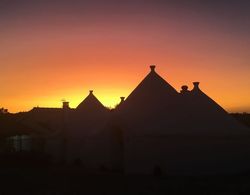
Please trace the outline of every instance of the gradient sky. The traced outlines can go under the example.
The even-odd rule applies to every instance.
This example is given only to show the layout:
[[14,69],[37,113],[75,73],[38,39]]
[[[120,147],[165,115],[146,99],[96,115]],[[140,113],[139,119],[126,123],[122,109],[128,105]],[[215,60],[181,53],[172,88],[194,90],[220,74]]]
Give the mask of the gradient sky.
[[71,107],[76,107],[88,94],[89,89],[93,89],[95,94],[105,106],[113,106],[120,101],[119,96],[128,96],[149,71],[148,65],[157,64],[157,72],[179,91],[181,85],[186,84],[192,89],[192,81],[200,81],[202,90],[216,101],[228,111],[250,112],[250,1],[233,0],[212,0],[208,1],[196,0],[174,0],[170,1],[164,0],[112,0],[56,0],[1,0],[0,7],[0,68],[1,72],[0,83],[0,107],[8,108],[10,112],[26,111],[31,109],[35,106],[46,107],[61,107],[61,98],[70,101]]

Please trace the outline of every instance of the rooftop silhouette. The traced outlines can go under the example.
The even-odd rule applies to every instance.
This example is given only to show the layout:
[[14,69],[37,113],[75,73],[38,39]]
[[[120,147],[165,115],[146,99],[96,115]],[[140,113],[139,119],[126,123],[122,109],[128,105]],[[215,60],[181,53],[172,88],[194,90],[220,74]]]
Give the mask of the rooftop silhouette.
[[[180,174],[189,175],[229,173],[249,170],[250,154],[250,130],[230,116],[226,111],[200,89],[199,82],[193,82],[193,89],[189,90],[187,85],[183,85],[179,93],[156,72],[156,65],[150,65],[150,71],[127,98],[121,96],[121,102],[115,109],[110,110],[103,106],[91,89],[88,96],[74,109],[69,107],[69,102],[64,101],[62,108],[41,108],[37,107],[26,113],[20,113],[14,117],[20,125],[14,127],[15,131],[4,136],[9,140],[12,136],[25,135],[25,139],[33,140],[29,146],[23,148],[49,155],[52,163],[61,162],[68,164],[81,164],[91,170],[100,170],[100,166],[106,170],[118,170],[127,174],[135,173],[148,174],[171,174],[176,175]],[[23,126],[27,127],[28,132],[23,130]],[[41,140],[40,143],[34,140]]]

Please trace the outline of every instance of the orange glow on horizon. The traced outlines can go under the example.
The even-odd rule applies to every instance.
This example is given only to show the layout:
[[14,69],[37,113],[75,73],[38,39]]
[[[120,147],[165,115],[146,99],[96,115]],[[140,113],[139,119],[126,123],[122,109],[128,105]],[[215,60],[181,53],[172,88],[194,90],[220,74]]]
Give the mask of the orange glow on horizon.
[[[62,105],[61,99],[64,99],[70,102],[70,107],[75,108],[89,93],[89,89],[94,89],[94,94],[106,107],[113,108],[120,102],[120,97],[123,96],[127,97],[132,91],[146,75],[149,71],[148,67],[144,66],[146,70],[139,74],[129,74],[129,72],[125,75],[121,73],[121,75],[115,75],[114,78],[107,78],[106,80],[96,81],[93,79],[98,75],[93,75],[89,78],[91,82],[87,84],[84,79],[83,84],[85,81],[85,87],[77,86],[73,86],[73,83],[67,82],[64,84],[60,84],[60,78],[55,86],[51,85],[52,89],[50,88],[42,90],[36,89],[36,96],[28,99],[29,93],[19,94],[12,99],[8,99],[5,103],[10,105],[5,107],[12,112],[27,111],[37,106],[40,107],[61,107]],[[244,93],[236,82],[234,86],[228,86],[227,82],[218,84],[211,78],[200,78],[199,81],[201,81],[201,89],[218,103],[225,109],[230,112],[243,112],[247,111],[248,107],[244,107],[238,106],[240,102],[248,102],[249,92]],[[157,72],[178,91],[179,91],[181,85],[188,84],[190,90],[192,87],[192,81],[197,81],[193,79],[193,73],[185,72],[186,78],[174,82],[174,73],[167,76],[160,71],[158,71],[162,67],[158,66],[157,67]],[[228,87],[235,88],[238,94],[237,95],[242,98],[238,101],[231,92],[227,91],[222,94],[223,90]],[[129,75],[131,75],[131,79],[124,79]],[[179,75],[180,78],[184,78],[184,76]],[[96,86],[91,88],[86,86]],[[244,89],[244,85],[240,87]],[[16,103],[18,98],[18,105]],[[107,75],[102,72],[101,74]],[[87,75],[81,75],[87,77]],[[110,84],[111,88],[108,88]]]

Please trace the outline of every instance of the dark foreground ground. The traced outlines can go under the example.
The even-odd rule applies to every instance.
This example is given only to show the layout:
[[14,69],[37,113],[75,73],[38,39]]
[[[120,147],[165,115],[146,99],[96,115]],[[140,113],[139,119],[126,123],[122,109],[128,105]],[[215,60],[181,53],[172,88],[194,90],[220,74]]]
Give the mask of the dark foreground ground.
[[[185,195],[189,194],[196,195],[212,195],[216,194],[221,195],[250,195],[250,173],[238,175],[191,177],[176,177],[170,176],[166,177],[156,176],[150,176],[134,175],[126,176],[116,173],[110,173],[104,172],[96,174],[90,174],[88,170],[84,170],[80,167],[75,166],[66,168],[62,166],[46,166],[30,167],[34,164],[29,163],[28,167],[26,162],[24,166],[17,166],[21,161],[17,159],[12,159],[10,162],[6,161],[0,163],[0,195],[16,194],[21,195],[62,195],[66,194],[73,195],[81,194],[92,195],[114,195],[118,195],[147,194],[151,195],[166,194]],[[250,126],[250,114],[233,114],[235,118],[246,125]]]
[[91,174],[77,167],[65,168],[60,167],[40,168],[25,168],[1,169],[0,174],[0,195],[11,194],[37,194],[41,195],[86,194],[90,195],[95,194],[121,195],[126,194],[151,194],[155,195],[160,194],[195,194],[204,195],[217,194],[221,195],[225,194],[229,195],[234,194],[250,194],[250,175],[246,174],[239,175],[223,176],[195,177],[177,177],[143,176],[136,175],[126,176],[116,173],[107,173]]

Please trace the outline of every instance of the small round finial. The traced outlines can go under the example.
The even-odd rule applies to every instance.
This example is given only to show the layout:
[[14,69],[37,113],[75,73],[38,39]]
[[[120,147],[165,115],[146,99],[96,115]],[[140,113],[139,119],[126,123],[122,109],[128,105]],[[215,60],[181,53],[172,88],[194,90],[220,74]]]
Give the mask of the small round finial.
[[188,86],[187,85],[183,85],[181,88],[181,91],[179,91],[183,94],[184,93],[190,92],[188,90]]
[[199,89],[199,83],[201,82],[193,82],[194,88],[195,89]]
[[156,66],[154,65],[150,65],[150,67],[151,71],[155,71]]
[[89,93],[92,94],[93,94],[93,90],[89,90]]
[[188,90],[188,86],[186,85],[184,85],[180,88],[184,91],[187,91]]
[[120,98],[122,103],[123,101],[124,103],[125,97],[121,97]]

